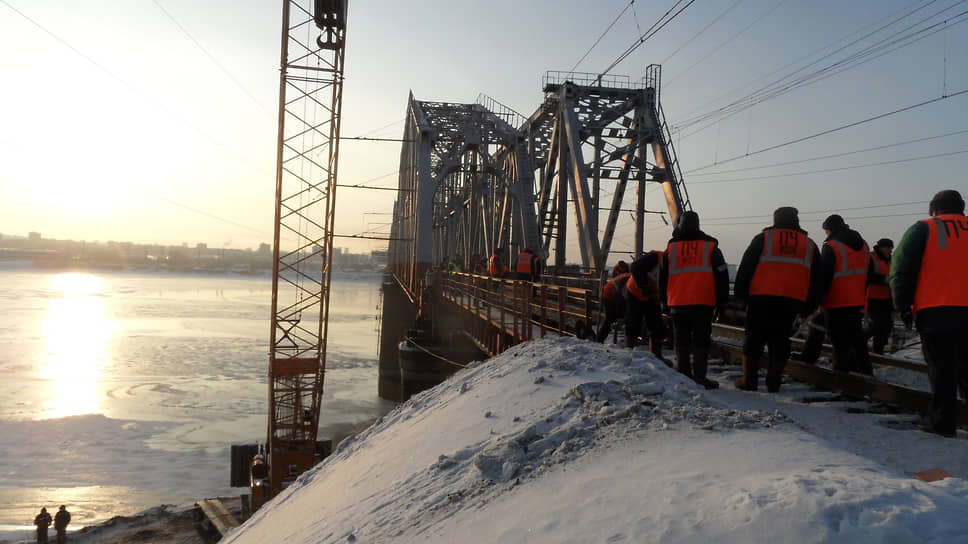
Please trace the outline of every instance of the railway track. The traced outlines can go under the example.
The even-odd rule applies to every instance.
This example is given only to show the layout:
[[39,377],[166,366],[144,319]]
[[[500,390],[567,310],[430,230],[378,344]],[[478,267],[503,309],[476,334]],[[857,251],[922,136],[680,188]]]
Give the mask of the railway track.
[[[794,360],[789,360],[785,368],[785,374],[797,380],[810,384],[818,389],[838,392],[848,398],[873,401],[895,406],[904,411],[927,413],[931,398],[931,392],[884,381],[876,378],[859,374],[840,372],[813,364],[808,364]],[[731,325],[713,324],[713,337],[714,345],[721,349],[726,363],[741,360],[744,329]],[[927,368],[924,363],[893,357],[872,354],[871,358],[877,372],[877,367],[894,367],[926,374]],[[959,406],[958,420],[960,428],[968,428],[968,407],[962,402]],[[832,348],[825,345],[822,354],[829,356]],[[793,339],[794,346],[802,347],[803,340]],[[760,360],[760,368],[765,368],[765,360]],[[761,379],[765,372],[760,372]]]

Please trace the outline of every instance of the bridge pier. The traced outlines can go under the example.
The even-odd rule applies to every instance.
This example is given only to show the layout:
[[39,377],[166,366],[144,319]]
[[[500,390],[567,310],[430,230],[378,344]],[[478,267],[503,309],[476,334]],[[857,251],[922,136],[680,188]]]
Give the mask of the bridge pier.
[[426,290],[413,300],[392,276],[388,276],[383,282],[383,315],[381,329],[380,356],[378,378],[378,393],[381,398],[402,402],[417,393],[435,386],[471,361],[487,357],[464,332],[467,328],[464,317],[452,306],[437,303],[440,296],[439,286]]

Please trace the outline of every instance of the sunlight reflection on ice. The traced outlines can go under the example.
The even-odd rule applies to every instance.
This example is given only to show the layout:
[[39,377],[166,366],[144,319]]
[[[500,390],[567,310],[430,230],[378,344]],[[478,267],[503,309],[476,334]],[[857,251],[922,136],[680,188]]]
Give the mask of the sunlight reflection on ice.
[[103,295],[104,281],[99,277],[87,274],[70,273],[53,276],[50,287],[60,296],[49,299],[44,333],[47,346],[47,357],[40,376],[48,380],[54,397],[46,407],[45,417],[56,418],[101,412],[97,391],[97,385],[107,357],[106,345],[113,332],[112,322],[106,314]]

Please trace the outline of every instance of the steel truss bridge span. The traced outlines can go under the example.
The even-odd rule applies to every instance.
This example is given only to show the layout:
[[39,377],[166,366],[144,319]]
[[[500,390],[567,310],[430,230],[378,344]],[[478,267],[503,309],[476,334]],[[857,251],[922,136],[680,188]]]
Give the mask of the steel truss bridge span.
[[[647,213],[662,213],[672,225],[691,206],[659,98],[661,68],[652,64],[640,82],[614,75],[597,81],[595,74],[548,72],[542,80],[545,99],[528,118],[482,94],[475,103],[430,102],[409,97],[400,160],[399,180],[389,247],[389,269],[415,301],[425,286],[425,272],[442,263],[452,261],[470,271],[497,248],[503,248],[509,261],[527,246],[558,274],[582,272],[600,276],[610,256],[634,257],[643,253]],[[650,184],[660,185],[664,196],[662,210],[646,210],[646,190]],[[632,243],[617,238],[618,231],[634,231]],[[578,263],[569,263],[568,255],[577,255]]]

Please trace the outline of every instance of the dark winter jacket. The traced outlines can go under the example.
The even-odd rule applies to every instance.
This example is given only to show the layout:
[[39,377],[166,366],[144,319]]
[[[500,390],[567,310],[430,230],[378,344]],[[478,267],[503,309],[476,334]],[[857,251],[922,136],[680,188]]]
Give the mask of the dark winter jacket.
[[[717,304],[718,309],[725,308],[729,293],[729,278],[727,265],[723,255],[718,246],[718,240],[706,234],[700,230],[687,230],[675,229],[669,242],[700,240],[709,241],[716,244],[710,256],[710,264],[713,269]],[[667,304],[668,268],[670,263],[667,250],[663,255],[659,279],[659,296],[663,304]],[[672,310],[677,311],[691,308],[689,305]]]
[[59,531],[67,530],[65,529],[69,524],[71,520],[71,514],[66,510],[63,509],[58,511],[55,515],[54,520],[55,528]]
[[[658,254],[654,251],[649,251],[632,262],[629,268],[630,273],[634,279],[636,285],[642,290],[647,292],[652,289],[652,284],[649,280],[649,275],[655,268],[661,264]],[[658,295],[654,292],[649,292],[650,299]]]
[[[827,293],[831,286],[836,269],[837,262],[836,251],[829,245],[824,245],[821,251],[821,260],[823,264],[823,270],[821,284],[821,298]],[[850,249],[855,251],[863,249],[866,243],[859,233],[852,229],[844,229],[832,233],[827,237],[825,241],[837,241],[842,243]],[[869,262],[867,283],[870,283],[874,272],[873,262]]]
[[[902,313],[911,311],[914,300],[921,263],[928,242],[929,226],[922,221],[918,221],[907,230],[893,253],[891,266],[890,281],[893,302],[897,310]],[[962,307],[944,306],[924,309],[916,313],[917,331],[931,333],[946,333],[963,330],[968,322],[968,308]]]
[[45,512],[38,514],[35,518],[34,523],[41,531],[45,532],[51,523],[52,519],[49,513]]
[[749,293],[753,276],[759,263],[765,241],[765,233],[769,230],[780,228],[792,229],[807,235],[806,231],[793,224],[785,225],[776,223],[773,227],[768,227],[754,237],[744,254],[736,274],[734,285],[734,296],[749,303],[751,298],[758,299],[774,299],[774,303],[779,305],[790,313],[809,314],[813,312],[819,304],[822,293],[822,285],[824,269],[819,250],[814,244],[814,252],[811,264],[810,279],[807,299],[805,303],[793,298],[759,295],[751,297]]

